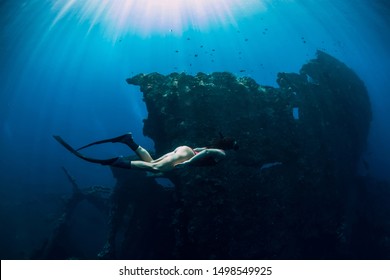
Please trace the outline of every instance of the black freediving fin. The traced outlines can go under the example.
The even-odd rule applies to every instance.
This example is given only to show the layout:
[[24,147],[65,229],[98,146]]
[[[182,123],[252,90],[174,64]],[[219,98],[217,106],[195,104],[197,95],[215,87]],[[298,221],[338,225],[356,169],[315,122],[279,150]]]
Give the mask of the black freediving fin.
[[[77,149],[75,150],[77,151],[94,145],[106,143],[115,143],[119,142],[124,143],[126,144],[127,143],[122,141],[125,140],[125,137],[130,135],[131,140],[132,142],[132,138],[131,133],[129,134],[127,134],[112,138],[101,140],[94,142],[88,144]],[[138,148],[138,145],[137,146]]]
[[[62,145],[69,151],[76,156],[86,161],[94,163],[98,163],[104,165],[110,165],[117,161],[118,159],[118,157],[113,158],[104,160],[91,158],[85,156],[80,153],[63,140],[60,136],[56,135],[53,135],[54,139],[56,140]],[[87,146],[94,144],[92,143],[88,145]],[[104,140],[102,141],[107,141],[108,143],[108,140]]]

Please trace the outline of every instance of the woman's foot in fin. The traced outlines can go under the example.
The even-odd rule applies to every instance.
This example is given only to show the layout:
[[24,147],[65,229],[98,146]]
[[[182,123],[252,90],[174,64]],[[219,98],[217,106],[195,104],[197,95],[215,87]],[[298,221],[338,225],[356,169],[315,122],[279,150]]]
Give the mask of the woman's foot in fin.
[[125,144],[130,147],[133,151],[136,151],[138,149],[139,145],[135,143],[131,132],[125,134],[111,139],[112,141],[110,142],[115,143],[121,143]]
[[127,169],[131,169],[131,162],[128,158],[121,156],[114,161],[114,162],[107,164],[102,164],[105,165],[109,165],[113,167],[123,168]]
[[127,144],[129,142],[134,141],[133,138],[132,134],[133,133],[129,132],[125,134],[114,138],[110,139],[112,143],[122,143]]

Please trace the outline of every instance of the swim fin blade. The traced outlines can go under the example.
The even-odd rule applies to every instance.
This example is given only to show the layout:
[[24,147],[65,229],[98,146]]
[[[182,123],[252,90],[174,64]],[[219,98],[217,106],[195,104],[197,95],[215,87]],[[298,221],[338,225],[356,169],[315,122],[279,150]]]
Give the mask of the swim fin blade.
[[107,139],[96,141],[81,147],[75,150],[77,151],[94,145],[106,143],[115,143],[119,142],[126,143],[122,141],[124,137],[128,135],[129,134],[127,134],[116,137]]
[[81,147],[76,150],[77,151],[78,151],[85,148],[95,145],[99,144],[108,143],[112,142],[112,139],[108,139],[106,140],[102,140],[91,143]]
[[[80,153],[72,147],[59,136],[57,135],[53,135],[54,139],[56,140],[69,151],[76,156],[84,160],[89,162],[96,163],[104,165],[111,165],[118,160],[118,157],[113,158],[109,159],[101,160],[103,159],[96,159],[85,156],[84,155]],[[92,144],[88,144],[90,145],[94,144],[93,142]]]

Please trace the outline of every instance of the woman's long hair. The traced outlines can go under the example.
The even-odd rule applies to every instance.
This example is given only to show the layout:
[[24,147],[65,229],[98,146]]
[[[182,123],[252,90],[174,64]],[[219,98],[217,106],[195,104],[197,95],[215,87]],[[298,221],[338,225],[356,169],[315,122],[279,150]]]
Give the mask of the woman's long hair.
[[221,134],[223,133],[219,133],[219,138],[212,140],[211,145],[207,146],[210,148],[215,148],[225,150],[233,150],[237,151],[239,148],[238,142],[233,138],[231,137],[225,137]]

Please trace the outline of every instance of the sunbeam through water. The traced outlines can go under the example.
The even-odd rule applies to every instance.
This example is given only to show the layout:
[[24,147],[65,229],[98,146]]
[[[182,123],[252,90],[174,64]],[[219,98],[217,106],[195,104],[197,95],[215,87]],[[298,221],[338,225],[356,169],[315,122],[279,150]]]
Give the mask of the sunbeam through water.
[[250,15],[265,9],[267,0],[248,0],[244,1],[236,0],[152,0],[120,0],[112,1],[88,0],[84,1],[72,0],[56,0],[53,5],[53,9],[57,14],[52,24],[54,25],[68,16],[72,17],[77,16],[80,22],[88,22],[91,29],[99,26],[104,29],[105,34],[114,39],[118,38],[125,33],[133,33],[145,36],[157,33],[174,33],[179,35],[189,28],[205,31],[212,25],[236,25],[237,18]]

